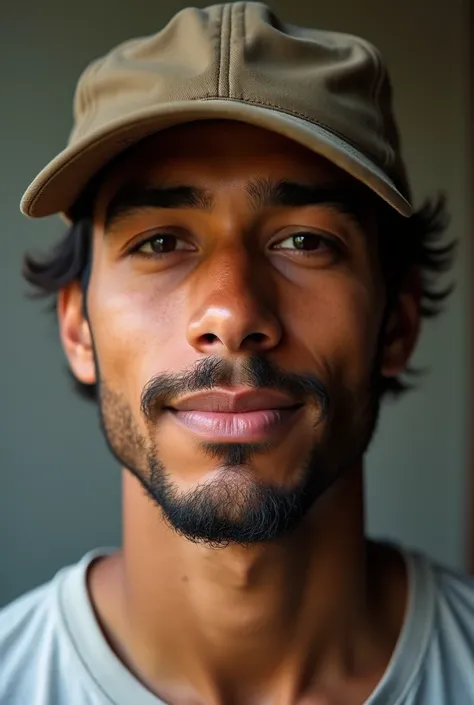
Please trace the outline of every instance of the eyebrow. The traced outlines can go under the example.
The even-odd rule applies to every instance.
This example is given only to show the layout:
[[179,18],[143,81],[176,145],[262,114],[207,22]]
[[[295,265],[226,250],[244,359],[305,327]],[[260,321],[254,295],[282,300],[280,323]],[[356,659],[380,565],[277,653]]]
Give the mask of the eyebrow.
[[[275,181],[265,178],[258,177],[250,180],[246,188],[252,208],[258,210],[267,207],[290,207],[323,206],[330,207],[350,217],[359,227],[363,225],[363,215],[367,201],[356,188],[333,184],[322,184],[300,183],[292,181]],[[119,189],[107,206],[105,220],[105,230],[110,229],[119,221],[134,212],[149,208],[164,209],[180,209],[185,208],[212,211],[214,204],[213,194],[208,191],[195,186],[183,185],[167,187],[157,185],[137,184],[128,184]]]
[[205,190],[192,186],[166,187],[132,184],[121,187],[108,204],[105,219],[105,228],[109,229],[120,220],[134,212],[149,208],[164,209],[193,208],[207,210],[212,210],[213,204],[212,198]]
[[367,199],[363,195],[358,187],[332,183],[322,184],[301,183],[290,181],[281,181],[275,182],[269,179],[256,178],[250,181],[247,187],[247,191],[251,199],[253,207],[257,209],[265,207],[290,207],[295,208],[313,206],[321,206],[330,207],[348,216],[356,222],[358,226],[362,226],[367,205]]

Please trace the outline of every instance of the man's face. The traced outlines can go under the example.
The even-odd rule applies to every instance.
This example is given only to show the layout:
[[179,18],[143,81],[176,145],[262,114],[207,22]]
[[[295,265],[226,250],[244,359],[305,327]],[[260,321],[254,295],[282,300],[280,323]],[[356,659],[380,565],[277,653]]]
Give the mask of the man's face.
[[275,134],[233,122],[208,122],[183,126],[163,132],[137,147],[116,163],[99,192],[94,215],[93,264],[87,299],[88,321],[93,347],[91,360],[99,387],[102,422],[110,447],[117,458],[139,478],[150,497],[160,505],[169,524],[188,538],[218,544],[230,542],[249,543],[274,539],[291,528],[338,477],[357,463],[370,441],[377,414],[385,296],[378,259],[375,223],[362,193],[351,179],[319,157]]

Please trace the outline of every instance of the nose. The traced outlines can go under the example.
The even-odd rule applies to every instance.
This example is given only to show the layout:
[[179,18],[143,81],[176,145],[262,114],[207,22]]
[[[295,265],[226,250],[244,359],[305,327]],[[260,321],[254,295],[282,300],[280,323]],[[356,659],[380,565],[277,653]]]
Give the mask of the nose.
[[188,343],[198,352],[215,355],[244,353],[259,354],[274,348],[281,342],[282,330],[278,318],[273,309],[275,300],[269,273],[262,271],[262,265],[244,253],[233,250],[216,258],[201,275],[201,280],[193,293],[192,298],[196,302],[189,322],[187,335]]

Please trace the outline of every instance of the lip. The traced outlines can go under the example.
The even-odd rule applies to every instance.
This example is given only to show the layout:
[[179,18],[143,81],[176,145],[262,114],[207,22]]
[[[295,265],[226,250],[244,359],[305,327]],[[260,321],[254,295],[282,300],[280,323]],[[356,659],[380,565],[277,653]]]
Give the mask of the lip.
[[222,413],[252,412],[256,411],[289,409],[299,405],[299,401],[273,390],[250,390],[244,389],[232,391],[218,390],[196,393],[179,399],[176,403],[171,403],[170,408],[174,411],[194,411]]
[[167,409],[178,423],[203,440],[218,442],[263,442],[275,437],[295,421],[303,405],[285,395],[270,390],[226,392],[228,391],[217,391],[196,394],[182,399]]

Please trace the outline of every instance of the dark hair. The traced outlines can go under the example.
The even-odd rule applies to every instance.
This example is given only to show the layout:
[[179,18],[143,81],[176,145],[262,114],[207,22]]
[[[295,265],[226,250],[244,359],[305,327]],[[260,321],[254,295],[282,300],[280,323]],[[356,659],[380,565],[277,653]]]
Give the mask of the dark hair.
[[[392,208],[377,198],[376,207],[382,267],[386,281],[389,302],[394,305],[401,289],[413,275],[418,275],[421,288],[421,315],[426,318],[432,318],[441,312],[444,301],[452,291],[452,286],[440,287],[438,281],[441,275],[450,269],[454,255],[455,245],[454,241],[443,242],[448,223],[445,198],[442,194],[436,199],[427,201],[408,218],[403,217]],[[85,295],[87,287],[92,255],[92,209],[96,190],[94,180],[89,185],[69,213],[72,223],[65,235],[46,257],[40,258],[27,254],[24,259],[23,276],[34,289],[33,297],[53,297],[51,309],[55,310],[58,291],[74,281],[80,281]],[[380,382],[381,394],[399,395],[413,386],[397,378],[382,378]],[[72,376],[74,385],[80,395],[90,400],[97,400],[96,385],[85,385]],[[408,370],[408,374],[415,375],[416,371]]]

